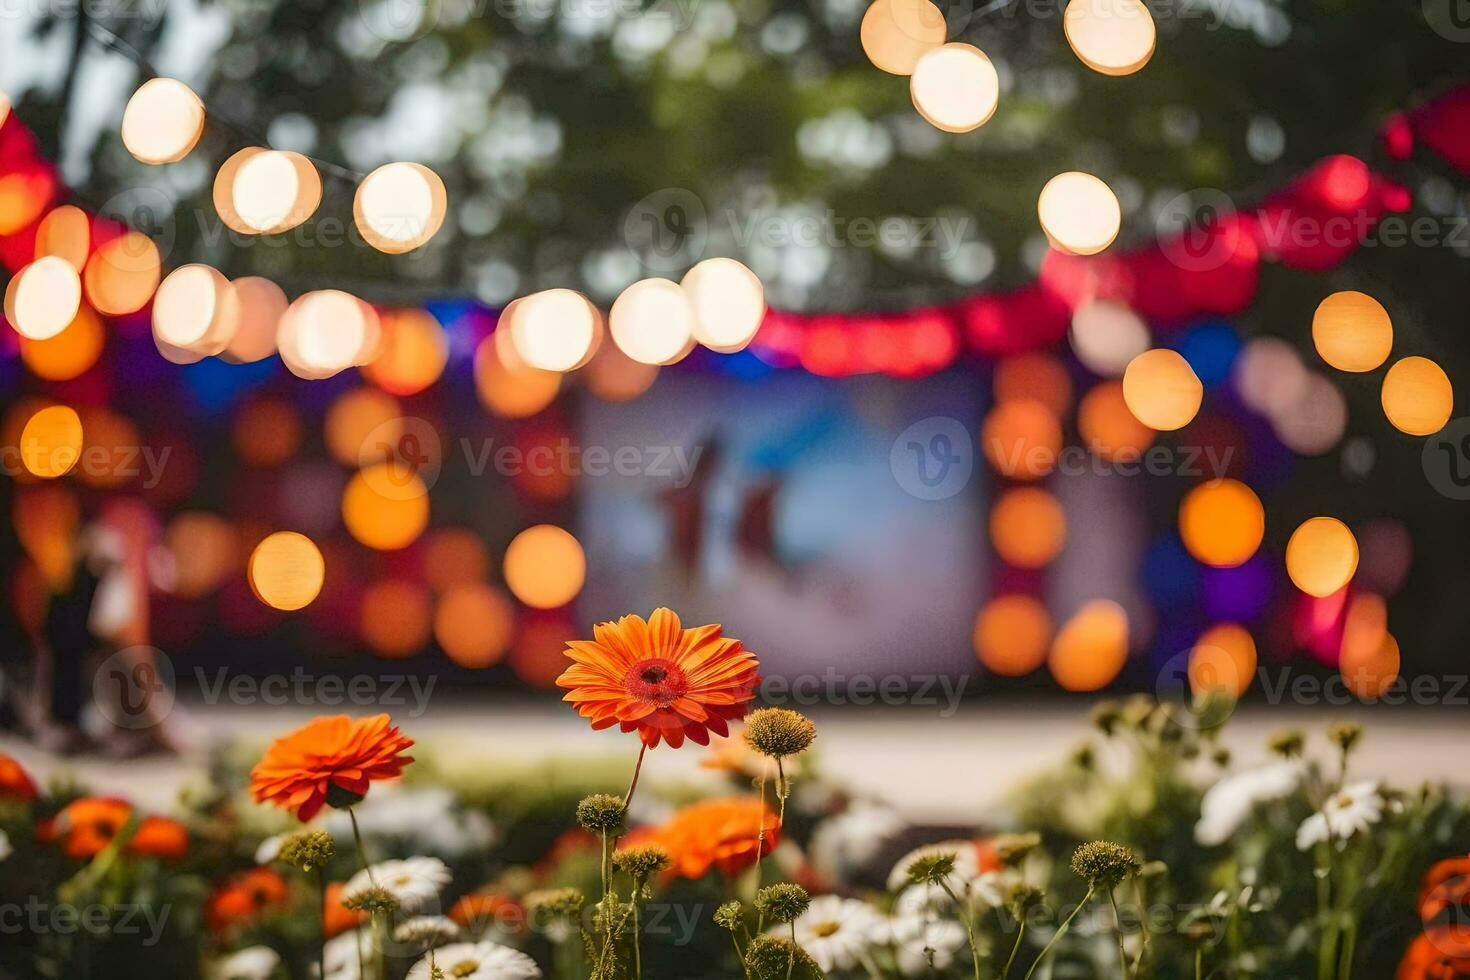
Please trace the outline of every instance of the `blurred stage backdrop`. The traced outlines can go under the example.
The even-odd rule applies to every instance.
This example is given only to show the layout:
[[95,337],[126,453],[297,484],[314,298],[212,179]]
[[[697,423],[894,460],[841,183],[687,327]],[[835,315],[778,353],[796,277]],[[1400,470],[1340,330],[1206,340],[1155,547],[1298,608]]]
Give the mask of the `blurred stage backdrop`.
[[[1172,54],[1124,89],[1072,62],[1063,42],[1022,17],[972,24],[1020,108],[972,135],[939,140],[858,47],[860,4],[703,5],[686,33],[665,33],[654,4],[632,29],[485,11],[397,34],[294,4],[237,13],[175,5],[151,31],[115,23],[75,40],[38,22],[35,44],[3,52],[13,104],[0,131],[0,256],[13,274],[45,254],[76,255],[85,297],[76,321],[47,341],[0,329],[6,644],[20,651],[40,629],[46,593],[72,569],[79,529],[101,520],[142,545],[152,592],[138,635],[176,660],[258,672],[355,669],[384,660],[461,685],[547,689],[590,622],[667,603],[691,622],[718,621],[760,653],[770,673],[978,674],[971,691],[1153,689],[1162,671],[1235,670],[1244,689],[1256,664],[1296,663],[1330,677],[1349,655],[1359,695],[1459,664],[1470,626],[1462,585],[1468,512],[1428,467],[1456,430],[1413,434],[1380,370],[1349,374],[1325,364],[1311,342],[1320,303],[1345,290],[1374,295],[1393,320],[1393,361],[1419,354],[1464,377],[1464,246],[1384,246],[1389,222],[1464,215],[1470,94],[1454,85],[1456,50],[1412,17],[1367,5],[1356,19],[1277,11],[1243,23],[1160,20]],[[760,276],[771,308],[752,342],[734,354],[699,347],[670,367],[636,364],[607,339],[567,374],[527,368],[498,324],[505,303],[541,287],[573,286],[605,308],[635,278],[682,273],[712,254],[737,256]],[[213,169],[258,136],[363,170],[394,159],[422,159],[445,177],[451,206],[442,235],[411,255],[391,257],[326,232],[351,228],[351,188],[328,186],[310,234],[238,236],[215,213]],[[160,276],[190,261],[276,282],[287,296],[338,288],[363,298],[363,356],[335,376],[306,380],[275,356],[275,316],[209,358],[155,344],[149,303]],[[125,95],[148,73],[141,63],[191,83],[212,119],[188,161],[150,169],[128,156],[115,135]],[[1050,248],[1036,221],[1037,193],[1051,174],[1085,165],[1118,190],[1124,231],[1113,249],[1092,258]],[[1151,346],[1177,351],[1203,386],[1203,405],[1172,432],[1145,427],[1124,400],[1123,369]],[[1288,538],[1318,515],[1344,521],[1360,560],[1335,582],[1331,554],[1285,559]],[[23,453],[27,429],[47,447],[81,453],[61,475]],[[1320,62],[1333,91],[1308,95],[1281,80]],[[1417,410],[1450,417],[1449,387],[1414,386]],[[81,431],[40,421],[53,404],[75,409]],[[1298,234],[1340,220],[1346,237]],[[802,78],[823,77],[820,105]]]

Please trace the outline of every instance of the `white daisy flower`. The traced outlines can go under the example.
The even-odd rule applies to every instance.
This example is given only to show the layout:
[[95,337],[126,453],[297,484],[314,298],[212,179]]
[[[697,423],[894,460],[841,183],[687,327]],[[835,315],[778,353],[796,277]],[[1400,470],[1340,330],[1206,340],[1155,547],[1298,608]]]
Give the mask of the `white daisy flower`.
[[1297,845],[1300,850],[1309,850],[1317,844],[1333,840],[1346,840],[1357,834],[1364,833],[1373,825],[1381,821],[1385,805],[1376,782],[1361,782],[1343,789],[1331,797],[1320,811],[1303,822],[1297,833]]
[[447,866],[440,859],[429,857],[413,857],[402,860],[391,860],[380,862],[354,874],[343,887],[342,900],[346,904],[376,886],[386,890],[396,901],[403,912],[414,912],[437,900],[442,889],[450,883],[452,876]]
[[437,946],[459,936],[459,926],[452,920],[444,916],[433,915],[409,918],[398,925],[393,934],[395,941],[406,944],[425,944]]
[[[371,935],[365,929],[343,932],[325,943],[323,952],[326,980],[362,980],[360,965],[363,959],[371,960],[373,951]],[[311,964],[311,976],[318,976],[317,964]]]
[[953,964],[959,951],[967,945],[967,937],[964,927],[957,921],[947,918],[936,918],[926,913],[897,915],[886,922],[881,941],[891,944],[899,970],[905,976],[921,976],[931,974],[931,956],[934,969],[943,971]]
[[1201,817],[1195,827],[1195,838],[1202,846],[1218,846],[1234,835],[1258,804],[1282,799],[1294,793],[1302,781],[1302,768],[1297,762],[1283,761],[1221,778],[1205,793],[1201,805]]
[[240,950],[214,963],[207,974],[213,980],[267,980],[281,963],[280,955],[270,947],[258,945]]
[[6,831],[0,830],[0,862],[9,857],[13,852],[13,847]]
[[808,850],[813,865],[828,879],[840,882],[850,881],[858,871],[877,857],[884,843],[904,830],[905,823],[895,810],[883,805],[859,800],[840,813],[821,822],[814,831]]
[[430,980],[432,967],[436,966],[447,977],[454,977],[460,980],[532,980],[542,977],[542,973],[533,960],[520,951],[491,942],[451,944],[434,951],[432,960],[427,954],[409,970],[406,980]]
[[785,937],[794,925],[797,944],[811,955],[823,973],[853,969],[859,965],[861,957],[873,942],[875,934],[883,924],[883,918],[866,903],[833,895],[824,895],[812,899],[807,911],[795,920],[791,926],[781,925],[768,930],[770,934]]
[[274,862],[279,856],[282,845],[287,835],[280,834],[265,838],[257,848],[254,855],[256,865],[267,865]]

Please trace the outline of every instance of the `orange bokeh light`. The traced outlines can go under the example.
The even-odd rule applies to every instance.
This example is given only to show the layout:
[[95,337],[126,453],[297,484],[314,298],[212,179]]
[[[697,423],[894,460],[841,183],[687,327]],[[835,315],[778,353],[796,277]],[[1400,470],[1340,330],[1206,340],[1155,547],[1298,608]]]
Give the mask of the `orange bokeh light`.
[[332,403],[325,416],[324,435],[329,454],[338,462],[350,466],[357,466],[390,456],[399,444],[403,430],[401,405],[390,395],[374,389],[360,388],[345,392]]
[[83,283],[86,301],[100,313],[107,316],[126,315],[142,309],[153,296],[161,280],[162,266],[157,246],[147,236],[135,231],[129,231],[99,246],[85,265]]
[[1067,525],[1063,508],[1054,495],[1038,487],[1015,487],[1004,492],[994,504],[989,521],[989,531],[992,544],[1002,560],[1017,568],[1036,569],[1044,567],[1057,557],[1066,542]]
[[362,597],[359,633],[364,643],[377,655],[394,659],[408,657],[425,648],[430,638],[432,617],[432,599],[427,589],[415,582],[404,579],[385,579],[371,584],[365,590]]
[[480,536],[468,528],[444,527],[430,532],[426,539],[423,552],[423,572],[426,582],[437,592],[445,592],[455,587],[481,582],[489,574],[489,552]]
[[300,446],[303,430],[303,423],[297,410],[290,403],[274,398],[264,398],[245,403],[236,414],[233,426],[234,445],[241,458],[252,465],[266,467],[277,466],[291,458]]
[[83,426],[75,409],[62,405],[51,405],[39,410],[26,422],[21,434],[19,446],[22,464],[28,472],[44,479],[53,479],[64,475],[75,467],[80,458],[83,446]]
[[1385,633],[1380,643],[1375,646],[1349,651],[1344,649],[1339,665],[1339,670],[1345,684],[1354,695],[1363,700],[1377,699],[1387,692],[1399,675],[1402,664],[1400,646],[1391,634]]
[[558,526],[543,524],[526,529],[516,536],[507,548],[504,557],[504,578],[512,593],[523,603],[534,608],[549,609],[566,605],[580,592],[585,580],[586,564],[582,547],[573,535]]
[[1218,568],[1231,568],[1241,565],[1257,552],[1264,535],[1265,527],[1264,509],[1258,497],[1248,486],[1234,479],[1224,478],[1208,481],[1190,490],[1181,503],[1178,520],[1181,538],[1188,552],[1203,564]]
[[1128,407],[1124,397],[1122,383],[1118,381],[1107,381],[1098,384],[1084,395],[1078,407],[1077,421],[1079,432],[1090,451],[1102,459],[1117,461],[1137,461],[1158,437],[1156,431],[1139,422]]
[[92,367],[100,357],[105,343],[105,331],[100,319],[88,306],[82,304],[70,324],[59,333],[42,341],[20,337],[20,351],[22,360],[28,369],[39,378],[52,381],[66,381],[76,378]]
[[447,656],[460,666],[473,669],[483,669],[501,661],[510,647],[514,635],[515,619],[514,608],[507,596],[486,583],[466,583],[452,588],[441,597],[434,617],[434,635]]
[[984,606],[977,617],[973,633],[974,649],[981,664],[994,673],[1003,676],[1021,676],[1033,672],[1045,662],[1053,631],[1053,624],[1044,604],[1032,596],[1021,594],[1010,594],[995,598]]
[[520,366],[512,367],[507,365],[497,347],[494,334],[482,341],[475,352],[474,369],[477,392],[483,405],[495,417],[510,419],[525,418],[537,414],[552,403],[560,390],[562,374]]
[[1121,606],[1109,600],[1093,600],[1082,607],[1059,630],[1052,644],[1048,661],[1049,668],[1056,682],[1068,691],[1082,692],[1099,690],[1114,681],[1125,665],[1128,653],[1128,618]]
[[1347,585],[1355,573],[1359,559],[1359,550],[1355,537],[1345,524],[1335,518],[1315,516],[1299,526],[1288,541],[1285,556],[1286,567],[1291,580],[1301,591],[1318,598],[1325,598]]
[[986,417],[981,432],[982,449],[992,466],[1003,475],[1020,480],[1037,480],[1053,470],[1062,447],[1062,432],[1058,419],[1042,402],[1031,399],[1018,399],[997,403]]
[[427,526],[430,507],[427,489],[417,475],[401,471],[391,463],[380,463],[364,468],[352,477],[343,492],[342,503],[343,520],[350,534],[361,543],[377,550],[389,551],[402,549],[418,538]]
[[1191,690],[1196,696],[1213,692],[1222,693],[1233,699],[1238,699],[1250,688],[1257,666],[1257,651],[1255,642],[1247,629],[1232,623],[1222,623],[1209,628],[1198,638],[1190,654],[1188,673]]
[[314,600],[321,591],[325,574],[325,564],[321,552],[313,542],[303,534],[290,531],[279,531],[269,535],[254,548],[248,562],[248,577],[254,594],[265,604],[279,610],[291,611],[303,608]]
[[422,391],[439,379],[447,362],[449,351],[448,338],[438,321],[427,312],[417,309],[405,309],[384,313],[380,318],[381,337],[376,355],[362,369],[362,373],[368,380],[389,393],[405,396]]
[[1040,401],[1057,417],[1064,416],[1071,406],[1073,391],[1072,379],[1065,365],[1057,358],[1047,353],[1031,352],[1005,358],[996,365],[994,377],[994,398],[997,403],[1025,399]]

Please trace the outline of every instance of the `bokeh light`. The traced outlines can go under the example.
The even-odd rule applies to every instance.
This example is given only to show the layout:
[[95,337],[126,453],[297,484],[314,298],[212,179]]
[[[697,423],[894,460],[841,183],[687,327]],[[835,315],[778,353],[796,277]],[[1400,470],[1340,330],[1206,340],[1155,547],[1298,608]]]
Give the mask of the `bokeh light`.
[[[144,451],[138,430],[126,416],[102,406],[82,408],[79,412],[83,429],[83,457],[88,463],[74,472],[85,485],[104,489],[114,489],[125,486],[137,479],[144,470],[139,465],[139,457]],[[186,477],[191,464],[188,457],[174,452],[171,446],[168,462],[158,474],[163,480],[152,488],[155,493],[168,489],[170,478],[181,475]],[[141,461],[146,465],[146,457]]]
[[321,552],[307,536],[293,531],[278,531],[267,536],[253,550],[248,563],[248,577],[254,594],[269,607],[285,611],[299,610],[310,604],[320,593],[325,576],[325,564]]
[[1038,669],[1045,661],[1053,630],[1052,621],[1043,603],[1034,597],[1023,594],[1010,594],[997,597],[984,605],[977,617],[973,633],[974,649],[981,664],[997,675],[1010,677],[1026,675]]
[[1183,427],[1196,417],[1203,398],[1203,386],[1185,359],[1175,351],[1163,348],[1155,348],[1137,356],[1129,364],[1123,377],[1123,392],[1128,408],[1141,423],[1159,431],[1173,431]]
[[[339,463],[354,467],[392,455],[399,443],[403,430],[401,405],[389,394],[370,388],[357,388],[343,393],[329,407],[324,420],[324,437],[329,454]],[[368,445],[370,437],[376,441],[377,445]]]
[[1057,632],[1048,657],[1048,667],[1055,680],[1067,691],[1086,692],[1099,690],[1114,681],[1126,663],[1128,651],[1128,617],[1123,608],[1113,601],[1100,599],[1085,603]]
[[21,336],[34,340],[44,340],[60,334],[77,316],[82,297],[81,281],[77,271],[69,261],[58,256],[46,256],[26,265],[10,282],[5,293],[4,310],[6,318]]
[[913,73],[921,55],[945,43],[947,35],[947,25],[943,12],[929,0],[875,0],[864,14],[860,29],[860,41],[866,55],[875,66],[891,74],[906,75]]
[[580,375],[589,391],[602,400],[612,402],[624,402],[636,399],[650,389],[660,373],[660,366],[645,364],[632,360],[614,344],[603,344]]
[[1136,461],[1155,441],[1157,432],[1139,421],[1128,407],[1124,396],[1122,383],[1118,381],[1106,381],[1098,384],[1085,394],[1078,406],[1077,421],[1079,433],[1088,449],[1102,459],[1117,461]]
[[303,431],[303,423],[297,410],[291,403],[275,398],[259,398],[245,402],[236,413],[233,424],[233,441],[235,449],[242,459],[251,465],[265,467],[278,466],[292,457],[300,447]]
[[247,233],[278,234],[298,226],[313,215],[321,203],[322,189],[320,177],[311,161],[301,154],[289,151],[259,149],[241,160],[233,171],[229,190],[232,212]]
[[1311,596],[1322,598],[1331,595],[1349,583],[1355,573],[1359,560],[1358,544],[1349,528],[1339,520],[1325,516],[1308,519],[1295,530],[1287,544],[1285,559],[1288,574],[1297,588]]
[[989,522],[990,539],[997,553],[1007,564],[1024,569],[1036,569],[1044,567],[1057,557],[1065,544],[1067,529],[1065,514],[1059,501],[1049,491],[1036,487],[1016,487],[1007,490],[998,498],[991,511]]
[[1417,436],[1433,435],[1445,426],[1453,412],[1453,388],[1447,375],[1437,363],[1425,357],[1411,356],[1401,359],[1393,364],[1384,377],[1381,394],[1382,406],[1391,424],[1404,433]]
[[282,360],[293,374],[308,380],[323,380],[363,361],[376,347],[380,332],[377,314],[370,306],[354,296],[338,290],[321,290],[304,294],[292,303],[281,318],[277,341]]
[[1181,539],[1192,556],[1203,564],[1218,568],[1228,568],[1241,565],[1256,553],[1264,536],[1266,514],[1259,498],[1248,486],[1234,479],[1225,478],[1208,481],[1190,490],[1181,503],[1178,517]]
[[44,479],[58,478],[70,471],[79,461],[83,447],[83,428],[80,418],[74,409],[63,405],[53,405],[42,408],[33,414],[25,424],[20,437],[21,463],[29,473]]
[[82,305],[71,323],[58,334],[43,340],[20,339],[20,352],[23,363],[37,377],[52,381],[66,381],[80,376],[96,363],[104,347],[105,331],[100,319],[88,306]]
[[609,328],[615,343],[632,359],[647,364],[667,364],[682,358],[693,345],[694,309],[683,289],[667,279],[655,278],[638,281],[625,289],[614,303],[609,316]]
[[1053,470],[1062,447],[1062,434],[1059,419],[1042,403],[1032,399],[1015,399],[996,404],[988,414],[982,426],[981,437],[982,450],[994,469],[1008,477],[1021,480],[1037,480]]
[[117,237],[100,245],[87,262],[83,277],[87,300],[98,313],[109,316],[121,316],[140,311],[152,298],[162,277],[162,264],[158,248],[150,238],[136,231],[128,231]]
[[459,666],[472,669],[483,669],[501,661],[510,647],[514,636],[515,618],[514,607],[508,598],[498,590],[484,583],[465,583],[452,588],[439,599],[434,618],[434,636],[446,655]]
[[540,609],[551,609],[566,605],[580,592],[585,580],[586,564],[582,547],[573,535],[558,526],[544,524],[531,527],[519,533],[507,547],[504,557],[504,578],[513,595],[525,605]]
[[1149,348],[1151,340],[1148,325],[1127,305],[1107,300],[1093,300],[1076,307],[1071,321],[1069,340],[1075,354],[1088,369],[1103,377],[1121,377],[1129,362]]
[[424,649],[430,640],[433,614],[433,600],[427,589],[418,583],[407,579],[391,578],[371,583],[362,593],[358,626],[361,639],[373,653],[386,658],[404,658]]
[[980,49],[966,43],[952,42],[929,50],[920,57],[914,67],[910,83],[911,100],[920,115],[938,129],[952,133],[969,132],[988,122],[997,108],[1000,92],[999,76],[993,63]]
[[1402,663],[1400,647],[1395,637],[1385,633],[1378,647],[1344,652],[1339,663],[1339,671],[1345,685],[1357,697],[1363,700],[1373,700],[1381,697],[1388,691],[1400,674]]
[[134,93],[126,105],[121,126],[121,135],[124,145],[135,158],[146,164],[165,164],[181,160],[195,147],[202,133],[205,120],[204,105],[196,94],[184,83],[172,78],[154,78],[142,84]]
[[376,550],[389,551],[400,550],[415,541],[427,526],[430,508],[427,488],[418,476],[391,463],[381,463],[364,468],[349,480],[342,497],[342,516],[348,531],[357,541]]
[[1255,412],[1274,419],[1299,404],[1307,383],[1308,373],[1295,349],[1285,341],[1274,337],[1259,337],[1248,342],[1236,362],[1234,372],[1235,386],[1243,402]]
[[1258,656],[1255,642],[1248,630],[1238,624],[1222,623],[1209,628],[1200,636],[1191,650],[1188,667],[1188,676],[1192,693],[1197,696],[1213,693],[1222,693],[1232,699],[1238,699],[1249,689],[1255,674]]
[[285,294],[273,281],[259,277],[242,277],[231,282],[234,302],[230,306],[233,318],[224,331],[229,338],[223,356],[228,360],[238,363],[251,363],[265,358],[276,352],[276,336],[280,321],[288,306]]
[[1072,171],[1054,176],[1043,188],[1038,201],[1038,212],[1042,227],[1054,247],[1062,251],[1078,255],[1091,255],[1104,251],[1117,237],[1121,224],[1121,208],[1116,196],[1106,183],[1093,175]]
[[1328,452],[1340,442],[1346,430],[1348,415],[1346,399],[1336,385],[1324,375],[1309,371],[1303,383],[1300,398],[1292,407],[1273,417],[1273,430],[1284,445],[1299,455],[1314,456]]
[[441,527],[427,534],[423,549],[423,574],[426,581],[436,592],[442,593],[459,586],[482,582],[489,572],[489,556],[485,544],[478,534],[468,528],[458,527]]
[[380,319],[380,337],[375,354],[362,368],[363,376],[382,389],[395,395],[406,396],[423,391],[440,378],[449,358],[449,341],[442,326],[436,318],[424,310],[412,308],[387,312]]
[[534,293],[522,299],[501,318],[500,330],[509,321],[510,338],[518,356],[526,366],[540,370],[564,372],[573,369],[589,357],[599,332],[599,314],[586,297],[570,289],[557,288]]
[[214,268],[200,264],[183,265],[170,273],[159,286],[154,298],[152,319],[155,338],[162,343],[201,355],[212,355],[224,350],[229,338],[226,331],[235,324],[233,290],[228,280]]
[[1388,613],[1387,604],[1383,597],[1371,592],[1358,592],[1349,598],[1344,617],[1339,659],[1360,659],[1380,651],[1388,634]]
[[1068,0],[1063,19],[1064,33],[1075,54],[1088,67],[1104,75],[1121,76],[1138,72],[1149,62],[1155,50],[1157,29],[1150,11],[1141,0]]
[[1354,291],[1340,291],[1329,296],[1317,307],[1312,324],[1312,337],[1319,355],[1332,367],[1349,372],[1366,372],[1377,368],[1387,359],[1392,349],[1393,331],[1391,320],[1385,308],[1373,297]]
[[164,534],[164,545],[172,559],[174,575],[172,593],[182,598],[193,599],[207,595],[215,590],[236,570],[239,557],[239,538],[234,528],[222,516],[204,511],[184,511],[169,522]]
[[91,244],[91,222],[86,213],[74,206],[65,205],[51,210],[37,227],[34,257],[38,259],[48,256],[54,256],[64,259],[80,273],[85,267]]
[[1057,417],[1063,416],[1070,409],[1073,390],[1071,377],[1065,365],[1050,353],[1030,352],[1004,358],[996,364],[993,383],[995,401],[1002,402],[1023,399],[1031,399],[1041,402]]
[[694,310],[693,331],[694,339],[708,348],[721,353],[735,353],[747,347],[762,324],[766,310],[764,288],[759,278],[746,266],[731,258],[718,257],[703,260],[688,271],[680,283]]
[[447,209],[446,188],[438,175],[428,168],[417,163],[397,162],[379,167],[367,176],[358,187],[354,200],[354,216],[358,229],[369,244],[380,251],[390,254],[402,254],[424,245],[437,234],[443,224]]
[[474,364],[476,390],[481,402],[493,416],[508,419],[526,418],[541,412],[554,401],[560,391],[562,375],[557,372],[544,371],[523,366],[507,366],[495,340],[495,334],[482,340],[476,349]]

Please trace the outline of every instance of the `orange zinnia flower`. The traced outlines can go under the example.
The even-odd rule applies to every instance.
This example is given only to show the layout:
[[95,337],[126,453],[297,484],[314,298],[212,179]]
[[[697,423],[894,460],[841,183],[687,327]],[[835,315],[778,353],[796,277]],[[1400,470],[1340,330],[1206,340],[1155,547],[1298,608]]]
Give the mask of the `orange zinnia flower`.
[[400,754],[415,743],[390,724],[389,715],[383,714],[356,721],[345,715],[319,718],[274,742],[251,774],[251,790],[256,803],[268,802],[295,813],[302,822],[309,821],[326,805],[345,807],[361,802],[373,781],[401,776],[403,768],[414,759]]
[[207,899],[205,910],[206,923],[213,933],[222,933],[233,927],[253,920],[268,911],[285,907],[289,896],[287,883],[280,874],[269,868],[257,867],[237,874],[224,882]]
[[132,814],[132,806],[123,800],[110,798],[83,798],[70,803],[59,813],[46,831],[46,840],[59,840],[63,853],[72,858],[87,859],[94,857],[108,846],[125,827]]
[[555,682],[569,692],[564,696],[597,730],[619,725],[624,732],[638,731],[645,747],[656,747],[661,740],[676,748],[687,738],[705,746],[709,741],[709,731],[728,736],[728,721],[742,717],[760,682],[757,658],[735,639],[723,637],[718,623],[684,630],[677,615],[667,608],[657,608],[647,622],[633,614],[614,622],[596,624],[592,641],[569,641],[567,655],[575,662]]
[[[690,879],[700,878],[713,867],[728,876],[736,875],[773,850],[777,843],[780,829],[777,814],[756,799],[744,798],[701,802],[681,809],[658,832],[655,840],[669,852],[671,873]],[[759,833],[764,823],[764,834]]]
[[1463,980],[1470,977],[1470,927],[1458,926],[1434,926],[1416,938],[1404,955],[1396,973],[1396,980]]
[[30,803],[38,798],[39,792],[34,782],[16,759],[0,752],[0,799],[14,799]]
[[447,916],[457,924],[475,934],[482,932],[495,925],[513,927],[518,930],[525,917],[524,911],[516,900],[490,892],[478,892],[462,896],[451,908]]
[[343,882],[333,882],[328,884],[323,905],[323,926],[324,938],[329,939],[354,928],[367,921],[367,914],[359,910],[355,911],[348,909],[342,904],[341,897],[344,887]]
[[1447,911],[1470,911],[1470,856],[1449,859],[1438,862],[1426,874],[1419,896],[1419,908],[1422,921],[1427,925]]

